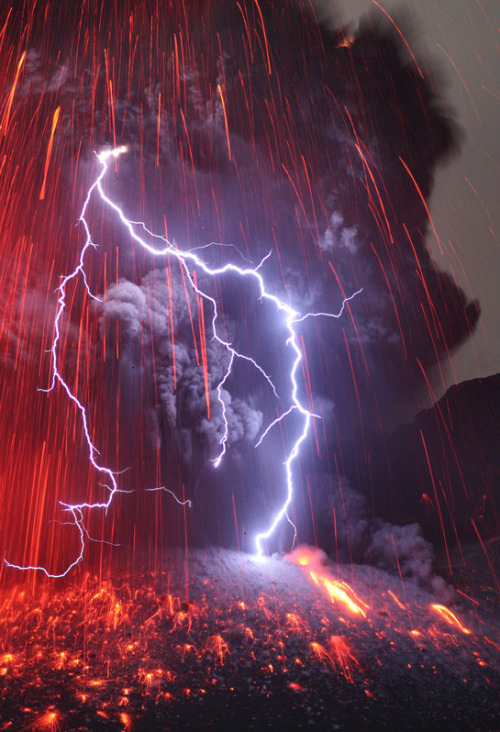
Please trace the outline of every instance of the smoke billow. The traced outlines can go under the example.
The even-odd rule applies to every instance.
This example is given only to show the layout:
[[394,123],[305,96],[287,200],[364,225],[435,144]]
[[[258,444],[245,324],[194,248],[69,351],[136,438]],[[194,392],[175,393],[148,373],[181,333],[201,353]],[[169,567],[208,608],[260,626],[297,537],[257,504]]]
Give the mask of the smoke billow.
[[[193,319],[199,320],[199,310],[204,306],[177,271],[165,276],[165,271],[157,269],[150,272],[142,278],[139,286],[125,279],[110,285],[102,299],[96,306],[99,314],[99,332],[101,343],[106,343],[109,351],[113,350],[118,339],[120,346],[120,360],[128,371],[130,388],[134,388],[133,379],[149,382],[150,388],[156,388],[157,401],[156,408],[150,407],[157,440],[164,443],[159,424],[164,418],[165,428],[174,439],[181,459],[186,463],[193,461],[193,450],[215,454],[222,438],[224,427],[222,411],[217,389],[229,366],[230,353],[219,343],[208,336],[206,347],[193,340]],[[229,447],[242,439],[255,441],[263,421],[263,413],[254,408],[250,396],[234,397],[227,389],[221,389],[221,396],[225,406],[225,416],[228,426],[227,442]],[[222,336],[234,342],[236,325],[226,317]],[[206,382],[200,349],[206,349]],[[208,400],[210,416],[206,413]]]
[[[60,145],[65,145],[67,176],[74,175],[73,161],[104,144],[127,144],[129,151],[105,185],[131,216],[186,249],[222,242],[204,251],[215,261],[257,261],[272,252],[262,271],[270,288],[300,311],[337,312],[344,296],[363,288],[340,320],[314,319],[299,326],[308,361],[302,390],[316,412],[325,417],[306,446],[305,478],[316,454],[320,468],[312,469],[311,494],[322,495],[322,472],[342,474],[343,453],[354,452],[367,464],[366,436],[372,429],[381,431],[421,407],[421,394],[451,353],[473,332],[480,310],[432,260],[426,241],[431,232],[427,208],[436,167],[457,148],[457,129],[441,99],[441,91],[431,69],[415,63],[390,25],[365,18],[355,37],[318,23],[307,2],[194,2],[188,18],[174,3],[158,16],[154,39],[140,10],[102,8],[99,32],[103,42],[91,61],[83,52],[77,57],[69,40],[78,23],[69,8],[47,11],[45,38],[57,27],[68,28],[57,63],[49,60],[49,48],[31,49],[18,103],[34,109],[53,92],[61,108]],[[284,495],[279,468],[285,445],[297,428],[293,417],[255,453],[253,448],[260,431],[287,401],[289,360],[282,321],[258,303],[257,293],[236,283],[216,282],[223,291],[225,335],[265,364],[284,403],[277,405],[267,383],[244,363],[222,390],[229,426],[227,465],[215,477],[208,469],[223,428],[215,390],[227,366],[228,353],[210,337],[210,312],[203,313],[207,337],[200,331],[203,307],[172,262],[132,251],[118,225],[95,211],[90,215],[108,262],[107,276],[95,256],[89,266],[89,282],[104,297],[94,308],[99,331],[86,350],[111,385],[126,384],[120,398],[141,408],[154,450],[169,453],[156,472],[168,483],[176,461],[195,494],[217,495],[220,513],[216,540],[234,544],[233,507],[248,530],[263,526],[261,513]],[[366,518],[368,494],[333,492],[338,546],[344,544],[350,559],[376,554],[379,562],[391,563],[394,554],[418,576],[426,576],[426,544],[415,528],[391,529],[393,550],[386,540],[388,529]],[[130,58],[128,71],[109,80],[114,59]],[[333,539],[324,530],[321,541],[331,552]],[[89,153],[86,174],[91,180],[95,166]],[[303,479],[297,504],[306,503]],[[193,526],[205,518],[193,508]],[[102,53],[107,63],[96,67],[95,58]],[[94,100],[89,123],[89,95]],[[203,498],[201,513],[211,502]]]
[[360,492],[351,486],[346,478],[336,478],[327,474],[315,478],[314,494],[311,498],[314,527],[311,533],[311,528],[299,524],[299,531],[303,530],[306,536],[313,533],[316,543],[339,563],[371,564],[389,572],[400,575],[403,582],[409,580],[433,592],[449,599],[452,593],[451,589],[442,578],[436,575],[434,550],[432,544],[423,537],[421,528],[416,522],[402,526],[380,519],[371,512],[368,502]]

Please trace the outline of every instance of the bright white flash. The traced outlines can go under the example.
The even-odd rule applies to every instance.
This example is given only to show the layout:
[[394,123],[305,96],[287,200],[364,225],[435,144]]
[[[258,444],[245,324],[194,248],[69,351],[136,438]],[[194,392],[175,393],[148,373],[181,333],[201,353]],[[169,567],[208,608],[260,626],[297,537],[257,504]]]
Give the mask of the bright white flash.
[[[90,435],[86,409],[64,379],[59,370],[58,351],[61,319],[66,307],[66,288],[71,281],[81,277],[90,297],[99,300],[90,290],[84,266],[85,258],[89,250],[97,246],[92,240],[86,214],[92,196],[98,194],[105,205],[114,211],[134,242],[155,257],[173,256],[183,267],[189,283],[198,296],[210,304],[212,311],[211,327],[213,340],[217,341],[229,354],[228,366],[216,389],[217,397],[221,410],[223,426],[218,453],[212,460],[215,469],[219,466],[227,450],[229,428],[222,391],[237,359],[249,361],[268,383],[276,396],[277,392],[271,378],[253,358],[235,350],[231,343],[223,338],[218,329],[219,317],[216,300],[197,285],[190,270],[190,265],[200,269],[210,278],[230,272],[256,281],[260,300],[270,301],[284,315],[287,332],[286,346],[291,350],[290,381],[290,408],[265,428],[256,446],[260,445],[271,429],[293,411],[298,411],[302,417],[302,430],[292,446],[284,463],[286,494],[281,508],[272,519],[268,528],[254,538],[258,556],[264,553],[266,540],[270,538],[282,520],[286,518],[293,527],[296,536],[295,527],[288,514],[293,495],[293,474],[292,467],[299,454],[300,448],[309,433],[311,419],[317,417],[300,400],[298,392],[297,373],[303,357],[295,327],[299,323],[310,317],[340,318],[346,304],[363,290],[358,290],[344,300],[338,313],[310,313],[302,314],[268,291],[260,269],[271,253],[266,255],[258,265],[253,267],[240,267],[232,263],[219,267],[210,267],[196,252],[201,251],[206,247],[185,251],[180,250],[165,238],[148,230],[143,222],[132,221],[126,217],[121,208],[105,194],[102,184],[108,168],[108,163],[127,151],[126,146],[105,150],[97,155],[101,168],[99,175],[88,190],[79,219],[86,233],[86,241],[81,251],[77,267],[69,274],[63,277],[57,290],[58,302],[54,324],[54,337],[51,348],[52,360],[52,377],[50,387],[44,391],[51,391],[59,384],[79,411],[89,451],[89,461],[96,470],[106,478],[107,499],[100,502],[71,504],[60,501],[61,505],[78,531],[80,540],[80,552],[61,574],[51,574],[44,566],[19,566],[4,560],[7,566],[22,570],[40,570],[50,577],[63,577],[82,560],[87,540],[91,540],[84,522],[84,513],[99,509],[107,511],[116,495],[121,492],[116,477],[120,474],[99,463],[99,453]],[[154,247],[138,234],[137,230],[144,232],[152,239],[159,242],[159,248]],[[163,490],[171,494],[178,503],[191,505],[190,501],[181,502],[171,490],[162,487],[150,490]]]

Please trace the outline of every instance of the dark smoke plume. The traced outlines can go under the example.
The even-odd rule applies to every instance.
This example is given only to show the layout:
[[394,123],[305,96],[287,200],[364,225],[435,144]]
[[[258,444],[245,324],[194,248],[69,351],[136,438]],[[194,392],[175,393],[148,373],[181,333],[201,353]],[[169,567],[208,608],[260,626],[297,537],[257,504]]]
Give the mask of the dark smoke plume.
[[[474,330],[480,310],[432,260],[426,241],[432,232],[428,211],[435,168],[457,149],[458,131],[442,100],[442,90],[431,68],[415,62],[390,24],[366,19],[353,39],[346,31],[319,24],[308,2],[196,1],[185,15],[182,3],[164,3],[152,38],[143,3],[101,8],[99,47],[92,67],[84,54],[77,59],[71,41],[80,23],[70,3],[48,9],[42,37],[54,40],[57,27],[68,29],[55,62],[50,43],[31,48],[16,105],[33,111],[54,93],[61,108],[59,136],[66,179],[74,175],[75,160],[86,160],[79,170],[91,180],[96,165],[90,153],[104,144],[126,144],[130,149],[107,186],[131,216],[187,249],[217,242],[226,245],[205,250],[214,261],[259,261],[269,250],[273,253],[264,270],[270,287],[300,310],[337,311],[345,294],[364,288],[339,321],[308,321],[301,329],[308,360],[310,394],[314,408],[324,418],[307,450],[295,510],[307,509],[307,474],[312,494],[321,492],[320,474],[343,475],[342,452],[352,451],[368,464],[366,437],[371,430],[380,431],[415,413],[450,355]],[[185,289],[179,269],[131,250],[116,222],[96,210],[91,213],[102,253],[108,252],[107,280],[99,258],[89,263],[89,280],[104,301],[92,310],[96,329],[84,348],[95,382],[104,378],[112,394],[121,383],[120,397],[112,407],[140,425],[135,438],[122,434],[133,470],[127,480],[155,478],[175,489],[182,483],[196,501],[191,514],[191,538],[234,544],[233,500],[240,520],[239,539],[255,531],[282,496],[281,458],[287,434],[277,435],[255,452],[255,439],[276,408],[265,384],[243,366],[224,393],[230,421],[230,447],[225,465],[215,474],[208,463],[221,428],[214,392],[226,355],[209,342],[207,352],[211,420],[207,419],[204,375],[192,330],[200,305]],[[281,345],[284,325],[256,305],[255,295],[231,281],[220,283],[224,305],[224,327],[271,370],[282,393],[287,393],[286,352]],[[117,58],[129,58],[129,71],[114,78],[112,122],[109,115],[109,67]],[[60,202],[69,225],[76,203],[62,189]],[[100,437],[111,451],[110,425],[117,421],[113,412]],[[367,529],[363,520],[354,534],[363,539]],[[304,539],[311,540],[311,527],[303,523]],[[283,433],[298,429],[291,418]],[[94,65],[100,53],[108,65]],[[381,552],[376,532],[371,544]],[[99,420],[97,397],[92,419]],[[63,260],[74,261],[65,247]]]

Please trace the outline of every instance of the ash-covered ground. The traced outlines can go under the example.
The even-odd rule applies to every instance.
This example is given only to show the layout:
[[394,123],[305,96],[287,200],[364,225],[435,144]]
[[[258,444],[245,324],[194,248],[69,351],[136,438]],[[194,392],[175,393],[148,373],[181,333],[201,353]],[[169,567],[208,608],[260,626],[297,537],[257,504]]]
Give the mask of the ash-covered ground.
[[456,587],[445,599],[428,593],[411,582],[369,566],[336,566],[319,553],[303,551],[291,556],[259,560],[248,555],[220,550],[190,551],[187,559],[182,552],[169,549],[162,558],[163,569],[122,573],[119,566],[98,576],[81,569],[64,582],[17,575],[1,594],[0,635],[0,730],[180,730],[293,730],[297,729],[500,730],[500,624],[498,620],[498,590],[490,570],[498,565],[498,545],[490,543],[487,556],[473,548],[466,555],[466,566],[455,570]]

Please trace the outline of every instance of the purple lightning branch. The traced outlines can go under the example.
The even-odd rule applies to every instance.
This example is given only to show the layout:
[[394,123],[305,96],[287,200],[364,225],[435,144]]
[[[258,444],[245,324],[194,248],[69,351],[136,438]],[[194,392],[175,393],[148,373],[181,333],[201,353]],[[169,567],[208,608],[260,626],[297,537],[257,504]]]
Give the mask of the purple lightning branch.
[[[229,430],[224,399],[222,394],[224,385],[231,374],[236,359],[245,360],[252,364],[268,383],[277,398],[278,394],[271,378],[254,359],[235,350],[231,343],[223,338],[218,330],[218,310],[216,300],[198,286],[190,272],[189,265],[193,265],[212,277],[231,272],[246,278],[252,278],[257,284],[260,300],[272,302],[278,311],[284,314],[288,337],[285,344],[293,350],[293,358],[289,372],[291,387],[290,399],[292,403],[289,409],[268,425],[259,438],[256,447],[262,444],[270,430],[292,412],[297,411],[303,416],[302,430],[293,445],[284,464],[286,480],[286,497],[281,508],[274,517],[268,529],[255,537],[255,544],[258,555],[263,555],[265,542],[273,533],[280,522],[286,518],[292,526],[296,535],[295,527],[288,514],[293,495],[293,477],[292,466],[309,431],[311,419],[319,417],[304,406],[298,395],[297,371],[302,361],[302,357],[295,325],[311,317],[339,318],[342,314],[346,303],[359,294],[360,290],[345,298],[338,313],[308,313],[303,315],[269,292],[259,270],[269,257],[269,252],[256,267],[240,267],[232,263],[212,269],[196,252],[207,248],[201,247],[187,251],[180,250],[166,239],[148,230],[144,223],[129,220],[118,205],[105,194],[102,185],[110,159],[115,159],[126,151],[126,146],[102,152],[96,156],[101,166],[101,172],[88,190],[78,222],[83,225],[86,235],[86,241],[81,251],[77,267],[69,274],[63,277],[57,290],[58,296],[52,347],[52,378],[49,388],[40,391],[51,392],[59,383],[79,410],[88,448],[90,464],[106,479],[104,486],[108,491],[107,500],[98,502],[71,504],[61,501],[60,505],[71,517],[70,523],[79,531],[80,549],[78,556],[59,574],[51,574],[44,566],[19,566],[4,560],[6,565],[21,570],[40,570],[49,577],[58,578],[64,576],[83,559],[87,540],[94,541],[89,535],[84,522],[84,512],[99,509],[107,511],[117,494],[127,492],[119,488],[117,477],[119,473],[100,463],[98,450],[94,444],[90,435],[86,408],[70,388],[59,371],[58,349],[60,338],[60,323],[66,307],[66,286],[80,276],[90,297],[99,300],[90,290],[84,266],[85,258],[90,249],[96,249],[86,217],[88,206],[93,195],[96,191],[104,204],[116,213],[132,240],[155,257],[168,255],[176,258],[184,269],[191,286],[198,296],[211,305],[212,311],[211,327],[213,339],[223,347],[229,355],[228,366],[216,389],[217,399],[221,407],[223,430],[218,453],[211,461],[216,469],[226,453]],[[161,242],[161,248],[155,248],[136,233],[136,228],[144,232],[153,239]],[[171,490],[164,487],[145,490],[168,492],[180,505],[191,505],[191,501],[180,501]]]

